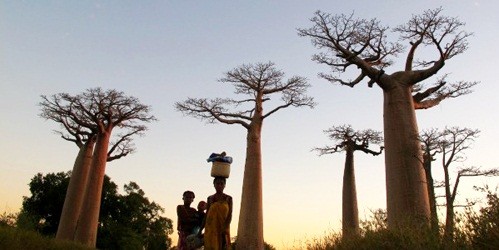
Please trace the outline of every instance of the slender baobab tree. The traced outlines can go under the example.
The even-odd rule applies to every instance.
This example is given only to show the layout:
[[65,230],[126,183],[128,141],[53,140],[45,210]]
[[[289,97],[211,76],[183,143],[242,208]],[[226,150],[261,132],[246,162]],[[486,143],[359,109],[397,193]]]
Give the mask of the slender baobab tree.
[[318,151],[320,155],[337,153],[344,151],[346,154],[343,178],[342,201],[342,231],[344,237],[354,236],[359,234],[359,227],[358,210],[354,165],[354,152],[359,151],[376,156],[382,153],[383,148],[381,145],[379,151],[375,151],[369,148],[370,145],[375,144],[380,145],[383,141],[381,133],[373,130],[354,131],[350,125],[342,125],[333,127],[324,131],[328,136],[337,145],[331,146],[327,146],[320,148],[315,148],[314,150]]
[[499,176],[499,169],[491,169],[485,170],[478,167],[461,167],[457,169],[457,174],[452,187],[449,169],[452,164],[458,162],[462,162],[466,159],[464,151],[470,149],[473,142],[479,135],[480,131],[467,128],[452,127],[450,128],[445,128],[437,145],[441,154],[441,158],[444,175],[445,200],[446,218],[444,234],[444,238],[447,240],[452,240],[454,235],[455,221],[454,208],[456,207],[455,200],[458,193],[458,188],[461,178],[465,177],[488,176]]
[[63,131],[58,130],[54,131],[64,139],[75,143],[79,149],[79,151],[75,160],[71,174],[70,181],[67,189],[56,236],[57,239],[70,240],[74,240],[74,236],[78,219],[83,201],[86,185],[93,153],[93,149],[95,144],[96,132],[81,126],[74,119],[74,114],[71,101],[74,98],[67,94],[63,93],[49,97],[42,95],[43,100],[40,104],[41,108],[41,112],[40,116],[48,120],[52,120],[58,123],[63,127]]
[[[445,77],[441,77],[427,88],[422,82],[428,80],[443,68],[446,61],[464,52],[468,47],[467,39],[471,34],[461,30],[464,23],[455,18],[442,16],[440,8],[426,11],[421,15],[413,15],[406,24],[397,27],[392,31],[400,33],[400,40],[409,44],[404,68],[391,74],[384,71],[393,64],[391,59],[405,50],[399,42],[389,42],[387,35],[389,28],[381,25],[378,20],[356,19],[353,15],[333,15],[318,11],[311,20],[313,27],[306,29],[298,29],[298,35],[311,38],[313,45],[324,52],[313,55],[313,61],[330,66],[331,74],[321,73],[319,76],[333,83],[353,87],[364,81],[371,87],[375,84],[382,90],[384,98],[384,134],[387,195],[387,207],[388,227],[393,228],[406,225],[411,226],[423,224],[428,225],[430,213],[426,182],[422,161],[415,110],[428,108],[436,105],[445,99],[459,96],[467,93],[476,82],[461,82],[450,84],[445,81]],[[425,47],[433,47],[435,52],[432,59],[415,58],[416,52]],[[357,72],[358,76],[353,79],[347,79],[348,75]]]
[[436,198],[435,191],[435,182],[432,173],[432,162],[436,160],[435,155],[440,152],[439,150],[438,143],[440,140],[442,133],[436,129],[431,129],[423,130],[420,134],[419,139],[421,143],[422,154],[423,156],[422,161],[425,172],[427,183],[427,188],[429,200],[430,210],[430,220],[431,228],[433,232],[438,233],[439,227]]
[[56,235],[56,239],[67,240],[74,240],[74,237],[83,202],[84,194],[86,191],[86,186],[89,174],[91,159],[92,161],[93,150],[95,143],[95,136],[93,136],[83,141],[78,142],[80,150],[77,156],[71,173],[70,180],[67,190]]
[[[235,87],[234,93],[246,96],[240,99],[226,98],[218,98],[210,100],[203,98],[189,98],[185,101],[175,103],[176,110],[188,115],[205,120],[211,123],[239,124],[247,131],[246,144],[247,142],[245,166],[237,238],[237,245],[242,246],[246,249],[263,249],[264,245],[263,232],[262,189],[262,163],[261,140],[261,131],[264,119],[282,109],[290,107],[314,107],[313,98],[305,95],[309,85],[305,78],[297,76],[284,80],[284,73],[276,68],[273,62],[243,65],[225,73],[219,82],[231,84]],[[263,103],[269,100],[272,95],[280,95],[281,103],[265,112]]]
[[[74,96],[65,93],[53,96],[51,101],[48,97],[43,97],[42,108],[42,117],[60,122],[72,138],[60,132],[64,139],[75,142],[80,148],[80,154],[86,155],[85,159],[91,158],[90,164],[79,163],[78,156],[75,165],[77,172],[82,174],[75,179],[74,190],[68,188],[68,192],[72,192],[77,198],[69,204],[68,221],[64,223],[60,236],[61,238],[72,237],[71,232],[73,231],[74,239],[91,247],[95,247],[102,189],[102,185],[105,172],[105,166],[107,161],[118,159],[133,151],[133,146],[131,142],[131,135],[141,134],[148,128],[140,123],[156,120],[149,113],[150,107],[142,104],[136,98],[126,96],[121,92],[113,90],[104,91],[99,88],[95,88],[78,95]],[[113,130],[116,126],[125,133],[116,135],[118,139],[114,142],[111,141]],[[76,231],[73,230],[74,216],[79,212]],[[82,136],[88,136],[84,140]],[[77,203],[82,203],[79,207]],[[80,179],[88,179],[83,181]]]
[[[75,142],[80,149],[74,164],[73,170],[71,173],[70,180],[66,194],[56,236],[57,239],[74,240],[77,224],[84,198],[82,194],[86,192],[86,186],[93,154],[93,148],[95,144],[95,135],[85,139],[79,136],[79,134],[74,134],[75,138],[62,137],[67,140]],[[110,148],[108,152],[108,162],[124,157],[129,154],[134,152],[135,149],[131,142],[131,136],[135,134],[140,134],[142,131],[135,130],[125,134],[120,134],[117,139],[110,144]]]

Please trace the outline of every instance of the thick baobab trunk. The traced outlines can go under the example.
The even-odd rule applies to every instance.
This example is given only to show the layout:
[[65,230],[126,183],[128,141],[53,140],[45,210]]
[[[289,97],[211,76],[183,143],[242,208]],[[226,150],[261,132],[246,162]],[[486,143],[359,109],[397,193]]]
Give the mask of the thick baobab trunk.
[[257,249],[263,249],[264,245],[263,232],[263,220],[262,197],[262,172],[261,135],[262,122],[257,123],[252,123],[247,135],[247,142],[246,157],[241,200],[241,205],[238,225],[237,242],[237,249],[246,249],[250,250]]
[[69,184],[67,190],[56,236],[56,239],[69,240],[74,240],[74,236],[84,197],[92,158],[95,141],[90,138],[80,149],[77,157],[75,161]]
[[354,167],[354,150],[347,147],[345,165],[343,179],[343,189],[342,193],[343,197],[342,208],[342,231],[344,237],[348,237],[358,235],[359,231],[359,225],[358,212],[357,199],[355,178]]
[[79,242],[87,246],[92,247],[96,247],[96,241],[99,215],[105,170],[107,159],[107,154],[110,137],[110,132],[98,133],[98,135],[94,153],[87,185],[87,189],[78,223],[75,237],[75,241]]
[[384,91],[384,131],[385,151],[387,206],[388,228],[397,228],[403,226],[414,226],[421,223],[428,224],[430,215],[428,195],[424,170],[421,162],[422,156],[418,139],[418,130],[410,87],[398,85]]

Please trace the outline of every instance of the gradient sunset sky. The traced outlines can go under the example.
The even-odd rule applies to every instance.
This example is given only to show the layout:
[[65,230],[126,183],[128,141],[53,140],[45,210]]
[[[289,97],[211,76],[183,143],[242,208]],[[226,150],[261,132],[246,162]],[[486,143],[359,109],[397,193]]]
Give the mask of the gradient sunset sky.
[[[382,130],[382,92],[378,87],[368,88],[365,83],[354,88],[333,85],[317,77],[318,72],[329,72],[326,67],[311,61],[311,56],[317,52],[308,38],[298,37],[296,28],[311,28],[310,19],[316,10],[337,14],[351,14],[365,19],[377,18],[386,26],[395,27],[408,21],[412,14],[419,14],[426,10],[443,7],[443,15],[457,17],[466,23],[465,30],[475,34],[470,38],[468,51],[449,60],[441,73],[449,73],[448,81],[481,81],[472,94],[444,102],[435,108],[416,112],[420,129],[458,126],[481,130],[481,135],[467,153],[467,160],[457,166],[499,167],[497,159],[499,88],[495,58],[499,58],[498,1],[462,1],[440,0],[406,1],[170,1],[18,1],[2,0],[0,7],[0,212],[19,212],[23,196],[29,196],[28,182],[36,174],[71,170],[78,149],[75,145],[62,139],[51,131],[59,128],[57,123],[39,118],[41,96],[64,92],[78,94],[89,88],[115,89],[136,97],[143,103],[152,106],[152,113],[160,120],[150,125],[145,137],[135,138],[137,153],[107,164],[106,174],[121,187],[130,181],[135,181],[144,190],[147,197],[165,208],[165,216],[176,222],[175,207],[180,204],[183,191],[192,190],[196,195],[195,203],[214,193],[207,157],[213,152],[225,151],[234,158],[231,175],[227,182],[226,192],[234,198],[234,218],[231,227],[232,235],[236,236],[244,165],[246,131],[239,125],[211,124],[186,116],[174,110],[174,103],[190,97],[234,97],[232,86],[217,81],[225,72],[243,64],[271,61],[289,77],[297,75],[306,77],[312,86],[308,93],[318,104],[315,109],[290,108],[277,112],[265,120],[262,134],[264,225],[265,241],[280,249],[295,247],[307,240],[341,228],[341,194],[344,154],[319,156],[310,149],[331,143],[322,131],[334,125],[351,124],[353,128]],[[355,157],[358,200],[361,219],[365,219],[373,209],[386,208],[383,156],[376,157],[357,152]],[[494,187],[499,183],[498,178],[463,179],[460,199],[478,195],[472,189],[473,185],[482,186],[486,183]],[[400,61],[388,73],[402,69]],[[443,176],[436,166],[435,176]],[[401,54],[397,60],[403,60],[406,54]],[[171,237],[176,241],[176,231]]]

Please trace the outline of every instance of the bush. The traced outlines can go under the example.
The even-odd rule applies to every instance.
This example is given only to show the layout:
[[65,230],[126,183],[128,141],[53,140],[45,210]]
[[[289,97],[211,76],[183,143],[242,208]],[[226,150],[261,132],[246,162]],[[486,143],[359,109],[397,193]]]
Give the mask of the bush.
[[4,212],[4,213],[0,215],[0,226],[9,226],[13,227],[16,225],[17,215],[17,214],[10,213]]
[[486,193],[487,205],[481,208],[478,213],[470,208],[467,208],[464,216],[466,223],[464,224],[462,233],[467,240],[471,243],[473,249],[499,249],[499,198],[497,192],[497,188],[493,193],[487,186],[483,188],[477,188],[481,191]]

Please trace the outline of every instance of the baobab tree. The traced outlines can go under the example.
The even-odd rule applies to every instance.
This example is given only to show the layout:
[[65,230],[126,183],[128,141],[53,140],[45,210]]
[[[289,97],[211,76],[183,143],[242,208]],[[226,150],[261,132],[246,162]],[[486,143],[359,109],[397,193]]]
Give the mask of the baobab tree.
[[[149,115],[150,107],[142,104],[136,98],[125,96],[123,92],[112,90],[104,91],[99,88],[94,88],[75,96],[64,93],[52,96],[52,99],[42,96],[44,100],[41,104],[42,108],[42,117],[56,121],[61,123],[68,134],[59,132],[64,139],[75,142],[80,149],[74,168],[76,173],[73,187],[68,187],[68,191],[77,196],[68,201],[67,217],[63,222],[59,238],[72,238],[91,247],[95,247],[101,194],[106,162],[123,157],[132,152],[131,135],[141,134],[148,128],[141,123],[154,121],[156,117]],[[112,133],[115,126],[125,132],[115,136],[119,139],[111,143]],[[78,224],[74,230],[75,217],[78,217]]]
[[[74,101],[74,97],[65,93],[53,95],[49,97],[42,95],[42,102],[40,102],[41,110],[40,116],[45,119],[55,121],[61,125],[62,130],[54,130],[62,139],[75,143],[79,150],[72,170],[70,179],[63,206],[56,236],[57,239],[74,240],[74,236],[83,201],[83,194],[86,189],[86,184],[89,173],[97,131],[93,131],[89,128],[79,125],[84,117],[78,117],[75,112]],[[125,156],[134,152],[135,148],[131,142],[131,136],[137,134],[142,135],[142,128],[128,130],[126,134],[121,134],[115,137],[108,152],[108,162]]]
[[[237,245],[242,246],[246,249],[263,249],[264,245],[263,234],[262,187],[262,167],[261,134],[264,119],[282,109],[290,107],[314,107],[315,103],[312,98],[305,95],[309,85],[305,78],[296,75],[284,81],[284,72],[275,68],[275,63],[269,62],[268,63],[246,64],[238,67],[225,73],[223,78],[219,79],[219,82],[231,84],[235,87],[234,93],[244,95],[242,99],[226,98],[217,98],[209,100],[205,98],[189,98],[185,101],[176,103],[175,108],[184,114],[205,120],[211,123],[238,124],[247,130],[246,143],[246,155],[237,238]],[[275,95],[280,95],[281,101],[279,105],[269,108],[267,112],[264,111],[264,102],[269,101],[270,97]]]
[[[428,190],[430,199],[432,220],[432,226],[434,230],[438,232],[437,199],[435,187],[444,187],[445,193],[441,197],[445,198],[446,218],[444,235],[447,240],[452,240],[455,222],[454,219],[454,208],[464,205],[456,205],[455,201],[457,194],[458,186],[462,177],[485,176],[495,176],[499,174],[499,170],[495,169],[491,169],[485,170],[478,167],[458,167],[454,182],[451,178],[449,167],[454,163],[459,162],[463,162],[465,159],[464,151],[470,148],[472,142],[479,136],[479,131],[466,128],[453,127],[446,128],[442,131],[435,129],[424,130],[420,135],[420,140],[422,144],[424,164],[426,174],[428,182]],[[444,180],[441,185],[435,186],[435,181],[432,174],[432,161],[435,161],[439,155],[441,155],[442,165],[444,172]]]
[[86,186],[88,179],[95,141],[95,135],[83,141],[79,142],[78,145],[80,149],[75,161],[72,172],[71,171],[70,181],[67,189],[56,236],[57,239],[66,240],[74,240],[74,237],[83,202],[85,191],[86,193]]
[[453,182],[453,187],[449,169],[453,163],[462,162],[466,159],[464,152],[469,149],[474,141],[479,135],[480,131],[467,128],[451,127],[449,128],[445,128],[437,144],[439,153],[441,151],[441,160],[444,173],[445,203],[446,213],[446,217],[444,234],[444,238],[449,241],[453,239],[455,224],[454,216],[455,200],[458,193],[458,185],[460,184],[461,178],[466,177],[489,176],[499,176],[499,169],[494,168],[485,170],[478,167],[459,167],[457,170],[457,174]]
[[96,131],[92,131],[88,128],[83,127],[76,122],[82,118],[75,117],[72,105],[73,97],[65,93],[53,95],[49,97],[42,95],[42,102],[40,102],[41,110],[40,116],[48,120],[52,120],[58,123],[63,127],[64,131],[56,130],[55,132],[64,139],[75,143],[79,150],[73,166],[70,179],[63,206],[56,236],[57,239],[70,240],[74,240],[74,234],[76,230],[77,223],[83,201],[88,176],[94,148],[96,135]]
[[[388,228],[406,226],[427,225],[430,213],[425,175],[421,161],[422,157],[419,141],[417,140],[418,132],[415,110],[429,108],[439,104],[443,100],[469,93],[469,89],[477,82],[446,83],[445,76],[436,79],[435,83],[427,85],[423,82],[440,72],[447,60],[466,51],[468,47],[467,38],[472,34],[461,30],[464,23],[455,18],[442,16],[440,8],[426,11],[422,15],[413,15],[407,23],[396,27],[393,31],[400,34],[400,40],[408,42],[409,46],[403,69],[390,74],[384,71],[393,64],[392,58],[405,51],[403,46],[396,41],[390,42],[387,35],[389,28],[384,26],[376,19],[358,19],[351,15],[333,15],[318,11],[311,20],[313,27],[305,29],[298,29],[298,35],[311,38],[312,44],[323,51],[313,56],[314,61],[328,66],[333,73],[320,73],[319,76],[331,82],[350,87],[354,87],[362,82],[366,82],[368,87],[379,86],[383,93],[384,100],[383,109],[387,203]],[[415,58],[417,52],[426,47],[432,47],[435,51],[432,59]],[[358,75],[353,79],[346,79],[352,73]]]
[[431,129],[423,130],[420,134],[419,139],[421,143],[422,157],[423,155],[422,162],[424,169],[427,182],[427,188],[429,200],[430,210],[430,222],[431,228],[433,232],[438,233],[439,227],[436,198],[435,191],[435,183],[432,172],[432,162],[436,160],[435,156],[438,153],[440,153],[438,145],[442,134],[438,129],[433,128]]
[[381,145],[379,151],[375,151],[369,148],[370,145],[375,144],[380,145],[383,141],[381,133],[370,129],[361,131],[354,131],[350,125],[343,125],[341,126],[335,126],[324,131],[328,136],[337,145],[331,146],[327,146],[320,148],[315,148],[314,150],[318,151],[319,155],[332,154],[344,151],[346,154],[343,178],[342,201],[342,231],[344,237],[354,236],[359,234],[359,226],[358,211],[354,163],[354,152],[359,151],[376,156],[382,153],[383,148]]

